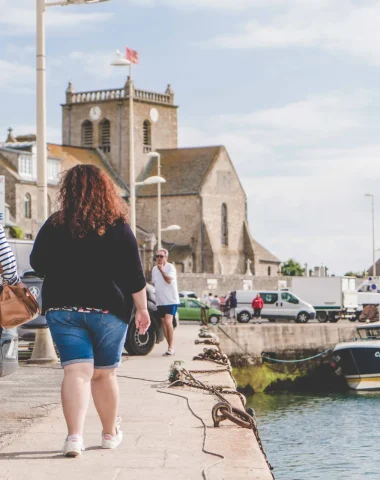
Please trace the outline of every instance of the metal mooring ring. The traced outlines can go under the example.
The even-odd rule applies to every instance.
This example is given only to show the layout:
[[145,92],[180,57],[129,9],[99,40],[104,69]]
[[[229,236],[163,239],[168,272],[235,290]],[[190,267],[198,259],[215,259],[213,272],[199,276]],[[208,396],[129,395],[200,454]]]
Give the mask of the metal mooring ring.
[[215,404],[212,410],[212,416],[214,423],[214,427],[218,427],[220,426],[220,422],[227,419],[226,413],[232,415],[232,406],[224,402],[217,402],[219,403]]

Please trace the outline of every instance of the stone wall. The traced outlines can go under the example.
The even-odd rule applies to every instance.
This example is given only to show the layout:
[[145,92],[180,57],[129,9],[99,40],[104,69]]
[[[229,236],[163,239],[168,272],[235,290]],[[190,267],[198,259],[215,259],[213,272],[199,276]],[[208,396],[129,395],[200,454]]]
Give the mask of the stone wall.
[[204,294],[207,294],[211,292],[218,295],[224,295],[231,291],[247,289],[256,289],[269,290],[278,288],[278,280],[287,280],[290,287],[291,283],[291,277],[261,277],[241,275],[217,275],[205,273],[189,274],[183,273],[185,274],[178,274],[178,285],[180,290],[186,290],[196,292],[198,296],[202,298]]
[[[243,227],[246,216],[246,196],[238,177],[225,149],[222,149],[222,152],[214,164],[212,169],[207,176],[201,191],[203,206],[203,219],[207,229],[211,246],[213,253],[213,272],[226,275],[237,274],[243,274],[245,271],[244,232]],[[227,207],[228,229],[228,245],[222,245],[222,206],[224,203]]]
[[[38,232],[40,226],[36,223],[37,213],[37,187],[35,183],[23,182],[25,183],[16,183],[15,188],[15,212],[14,216],[16,225],[22,229],[26,238],[35,238]],[[51,201],[52,208],[50,212],[48,211],[49,215],[56,210],[56,197],[58,189],[58,186],[48,186],[48,195]],[[31,219],[25,218],[25,195],[28,193],[31,197],[31,210],[32,214]]]

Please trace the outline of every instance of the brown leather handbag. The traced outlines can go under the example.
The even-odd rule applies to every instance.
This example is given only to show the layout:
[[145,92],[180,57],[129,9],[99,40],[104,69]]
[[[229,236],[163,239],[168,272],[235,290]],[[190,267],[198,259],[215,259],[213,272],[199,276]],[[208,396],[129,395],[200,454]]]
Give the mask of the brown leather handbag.
[[2,291],[0,294],[0,326],[6,329],[15,328],[36,318],[41,312],[39,305],[33,294],[30,291],[25,285],[21,283],[17,285],[8,285],[3,277]]

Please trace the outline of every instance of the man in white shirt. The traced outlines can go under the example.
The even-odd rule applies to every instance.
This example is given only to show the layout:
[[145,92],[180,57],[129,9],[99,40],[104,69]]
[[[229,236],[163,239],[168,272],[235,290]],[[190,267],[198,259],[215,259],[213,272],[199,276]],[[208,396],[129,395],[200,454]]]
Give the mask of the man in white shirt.
[[152,274],[152,280],[155,286],[156,294],[156,303],[163,327],[165,337],[168,343],[168,349],[164,356],[171,356],[175,354],[174,345],[174,337],[173,318],[176,314],[180,302],[178,292],[176,270],[174,265],[168,262],[168,251],[165,249],[161,249],[156,252],[156,259],[157,265],[153,267]]

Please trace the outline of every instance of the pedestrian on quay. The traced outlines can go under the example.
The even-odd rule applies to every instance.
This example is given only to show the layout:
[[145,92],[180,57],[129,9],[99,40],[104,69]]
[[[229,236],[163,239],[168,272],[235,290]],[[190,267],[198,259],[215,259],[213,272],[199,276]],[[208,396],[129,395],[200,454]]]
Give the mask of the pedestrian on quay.
[[145,334],[151,324],[147,306],[146,285],[136,240],[127,221],[126,205],[117,194],[111,179],[98,168],[92,165],[77,165],[66,172],[62,179],[59,194],[60,208],[45,223],[38,234],[30,257],[31,265],[38,275],[44,277],[42,292],[42,307],[54,341],[58,349],[64,373],[62,388],[62,405],[68,431],[63,450],[65,457],[76,457],[84,450],[83,429],[91,393],[102,424],[101,447],[105,449],[115,449],[122,441],[123,437],[118,416],[119,392],[115,368],[119,366],[134,302],[136,307],[135,322],[140,334]]
[[212,297],[211,303],[211,307],[212,307],[219,310],[220,308],[220,300],[218,296],[219,295],[215,295],[213,299]]
[[257,294],[253,301],[252,302],[252,307],[254,311],[254,318],[258,318],[260,321],[261,324],[261,312],[264,306],[264,302],[260,294]]
[[213,297],[212,293],[209,293],[209,294],[205,301],[206,306],[211,307],[211,302],[212,304]]
[[230,317],[230,321],[231,319],[235,324],[236,322],[236,312],[237,304],[236,291],[232,291],[230,294],[229,299]]
[[164,355],[165,356],[172,356],[175,354],[174,343],[174,333],[173,320],[176,314],[180,302],[178,293],[176,269],[174,265],[168,262],[168,258],[169,252],[165,249],[159,249],[156,254],[156,264],[153,268],[152,273],[152,282],[154,283],[156,292],[156,302],[158,313],[161,319],[163,327],[164,335],[168,344],[168,348]]

